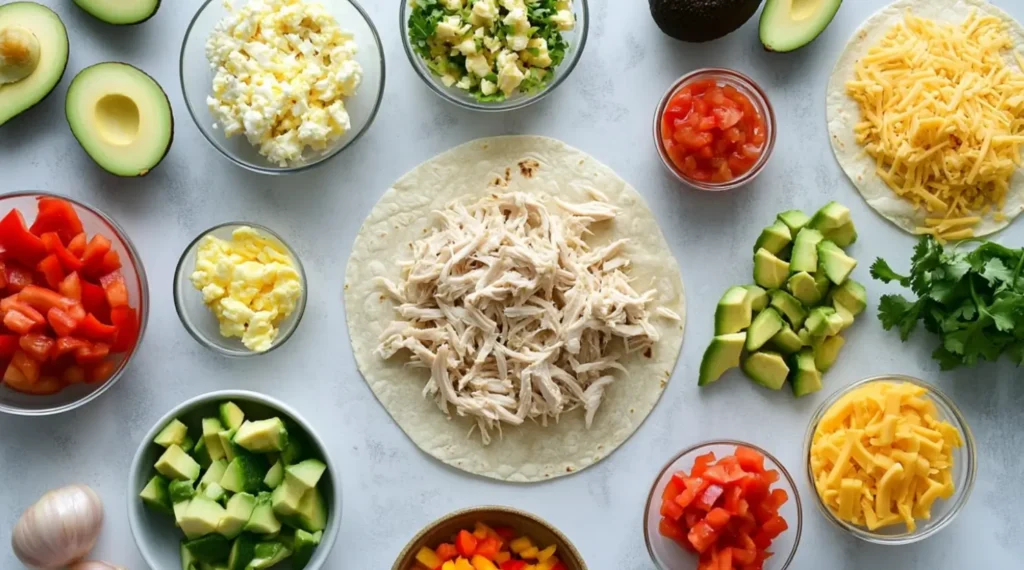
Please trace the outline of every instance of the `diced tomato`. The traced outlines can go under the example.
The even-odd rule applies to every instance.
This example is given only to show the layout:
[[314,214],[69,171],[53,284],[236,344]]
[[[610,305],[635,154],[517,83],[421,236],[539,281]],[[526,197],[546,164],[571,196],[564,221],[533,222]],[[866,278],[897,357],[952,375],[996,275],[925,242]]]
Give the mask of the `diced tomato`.
[[100,283],[104,290],[108,305],[113,309],[119,307],[128,306],[129,302],[128,291],[123,276],[119,270],[114,270],[100,278]]
[[0,245],[9,257],[23,264],[31,267],[36,265],[47,254],[45,246],[40,238],[33,234],[26,228],[24,219],[19,210],[13,209],[0,220]]
[[81,269],[82,264],[79,258],[70,252],[62,242],[60,237],[55,231],[42,234],[41,238],[49,253],[56,256],[65,272],[77,271]]
[[13,263],[6,263],[4,268],[6,285],[9,292],[17,292],[27,286],[32,284],[34,280],[30,271],[20,266]]
[[95,364],[100,362],[106,358],[110,352],[110,346],[104,343],[99,342],[94,344],[82,347],[76,350],[75,355],[75,359],[78,364],[84,365]]
[[73,299],[68,298],[55,291],[52,291],[35,285],[31,285],[22,289],[18,294],[19,300],[39,311],[44,312],[55,307],[67,310],[79,303]]
[[48,232],[56,232],[64,243],[68,242],[84,230],[78,215],[71,203],[61,199],[41,196],[38,200],[38,212],[35,220],[30,228],[30,232],[38,236]]
[[715,116],[705,116],[702,117],[698,126],[698,131],[709,131],[717,128],[718,126]]
[[102,265],[104,257],[111,248],[111,243],[109,239],[99,234],[95,234],[88,243],[82,256],[83,271],[93,274],[98,274]]
[[479,541],[474,552],[474,556],[481,556],[489,560],[493,561],[495,557],[501,549],[501,541],[495,538],[489,536]]
[[764,456],[760,453],[748,447],[742,446],[737,446],[735,455],[739,464],[745,471],[755,473],[760,473],[764,472]]
[[43,276],[48,286],[53,289],[57,289],[65,276],[64,270],[59,260],[55,254],[51,254],[42,259],[37,265],[37,269]]
[[109,321],[110,313],[110,308],[108,304],[105,290],[100,286],[82,279],[81,284],[82,293],[80,298],[83,306],[87,312],[92,314],[102,321]]
[[694,95],[702,95],[708,90],[716,86],[716,81],[713,79],[703,79],[689,84],[688,89]]
[[58,286],[59,293],[65,297],[78,301],[82,301],[82,283],[78,273],[76,272],[72,272],[67,275]]
[[712,112],[715,119],[717,128],[724,130],[734,127],[743,117],[743,111],[730,107],[716,107]]
[[52,355],[52,350],[55,344],[54,340],[45,335],[36,333],[33,333],[22,336],[19,341],[20,348],[31,358],[41,363],[47,361]]
[[84,232],[77,235],[67,243],[67,250],[73,255],[80,259],[84,254],[87,244],[87,237]]
[[456,537],[455,546],[460,556],[468,559],[472,557],[476,550],[478,541],[476,537],[470,532],[464,529],[460,531]]
[[104,360],[91,366],[86,372],[85,378],[87,383],[100,383],[105,381],[110,378],[117,367],[115,363],[108,360]]
[[454,544],[448,543],[442,543],[435,549],[435,553],[442,562],[454,559],[459,555]]
[[79,324],[77,330],[80,335],[88,339],[99,341],[113,341],[117,333],[117,328],[112,325],[108,325],[101,322],[91,313],[88,313],[84,319]]
[[85,340],[72,337],[62,337],[57,339],[54,351],[55,358],[58,358],[66,354],[76,353],[81,348],[91,348],[91,343]]

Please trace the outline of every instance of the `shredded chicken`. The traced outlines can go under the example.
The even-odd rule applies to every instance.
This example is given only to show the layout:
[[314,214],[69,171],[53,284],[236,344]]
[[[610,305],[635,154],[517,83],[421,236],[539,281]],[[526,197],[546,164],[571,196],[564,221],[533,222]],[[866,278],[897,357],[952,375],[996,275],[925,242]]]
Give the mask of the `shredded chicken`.
[[552,212],[536,198],[521,192],[494,193],[470,206],[455,201],[438,213],[440,224],[430,234],[412,244],[412,260],[401,262],[400,284],[381,278],[377,284],[396,301],[396,319],[387,326],[376,353],[385,360],[407,350],[410,366],[430,369],[431,376],[423,390],[424,397],[433,398],[444,413],[475,417],[484,445],[490,442],[492,429],[500,433],[502,423],[518,425],[529,419],[545,425],[567,411],[582,408],[589,429],[615,371],[628,372],[618,361],[627,354],[648,349],[659,340],[659,332],[650,321],[653,316],[677,320],[681,318],[666,307],[649,310],[657,294],[653,289],[639,294],[630,284],[624,238],[592,249],[584,240],[592,223],[614,218],[619,211],[596,192],[593,200],[579,205],[556,200],[559,211]]

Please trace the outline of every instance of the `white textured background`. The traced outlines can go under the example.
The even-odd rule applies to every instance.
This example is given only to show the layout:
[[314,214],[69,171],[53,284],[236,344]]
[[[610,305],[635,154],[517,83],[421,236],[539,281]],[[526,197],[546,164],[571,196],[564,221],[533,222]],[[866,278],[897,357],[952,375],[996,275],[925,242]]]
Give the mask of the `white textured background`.
[[[879,218],[860,200],[833,160],[824,127],[824,87],[833,62],[858,24],[882,4],[883,0],[848,0],[824,35],[807,48],[790,55],[765,54],[757,40],[756,17],[730,36],[706,45],[683,45],[660,34],[642,0],[592,0],[593,27],[583,60],[571,78],[552,96],[527,110],[496,116],[462,111],[434,97],[412,71],[400,43],[397,0],[364,0],[386,45],[387,88],[380,116],[365,138],[321,169],[282,180],[249,174],[222,160],[194,128],[181,98],[177,66],[181,37],[200,0],[167,0],[155,18],[136,28],[116,28],[97,22],[67,1],[46,0],[64,19],[70,33],[71,61],[63,82],[45,103],[0,129],[0,192],[37,188],[71,195],[99,206],[124,226],[140,251],[149,276],[153,307],[142,351],[121,383],[86,408],[45,420],[0,416],[0,538],[5,544],[22,509],[48,489],[80,480],[94,487],[106,501],[107,521],[95,555],[137,570],[144,568],[126,521],[127,469],[140,438],[157,418],[183,399],[216,389],[245,388],[264,392],[291,403],[321,432],[342,471],[345,513],[329,568],[387,569],[407,540],[427,522],[455,508],[490,503],[509,504],[535,512],[565,530],[595,570],[652,568],[642,537],[641,516],[650,482],[674,452],[704,438],[743,438],[773,450],[798,476],[806,507],[804,535],[795,569],[1020,568],[1024,553],[1024,459],[1024,386],[1019,371],[1005,363],[941,375],[929,356],[935,339],[923,335],[902,346],[871,314],[883,287],[871,282],[866,269],[875,255],[886,255],[898,269],[906,267],[914,240]],[[609,164],[649,200],[682,266],[691,312],[682,357],[663,400],[634,438],[604,462],[582,474],[531,487],[504,485],[462,475],[421,454],[391,421],[356,372],[346,335],[341,296],[344,267],[357,227],[389,183],[422,160],[475,137],[514,133],[544,134],[562,139]],[[800,454],[809,415],[826,394],[858,379],[888,371],[915,375],[942,385],[963,409],[978,439],[980,470],[973,497],[960,517],[940,535],[916,546],[883,548],[856,541],[827,525],[811,504],[813,492],[801,476]],[[863,263],[854,276],[868,285],[872,307],[853,329],[837,366],[826,375],[826,391],[800,400],[758,388],[735,373],[703,392],[696,389],[696,369],[711,332],[712,308],[726,286],[750,280],[750,244],[778,210],[796,207],[811,211],[833,197],[851,206],[862,238],[852,251]],[[221,358],[197,345],[179,324],[171,298],[172,269],[185,245],[204,228],[231,219],[248,219],[277,229],[297,248],[309,276],[310,302],[301,328],[286,346],[266,357],[242,362]],[[719,196],[682,189],[663,172],[651,140],[652,113],[663,91],[675,78],[699,66],[728,66],[752,75],[770,94],[780,125],[776,154],[755,186]],[[82,68],[104,60],[125,60],[152,74],[168,91],[177,121],[174,145],[164,163],[144,180],[119,180],[98,170],[75,143],[62,114],[67,83]],[[1024,220],[995,239],[1010,245],[1024,244]],[[0,569],[20,567],[10,550],[0,544]],[[1023,21],[1024,5],[1016,0],[995,2]]]

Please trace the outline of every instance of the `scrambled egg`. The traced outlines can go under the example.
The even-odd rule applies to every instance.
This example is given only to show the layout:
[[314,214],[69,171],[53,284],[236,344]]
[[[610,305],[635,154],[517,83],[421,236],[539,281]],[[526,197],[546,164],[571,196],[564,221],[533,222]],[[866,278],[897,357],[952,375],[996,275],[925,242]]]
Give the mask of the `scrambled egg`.
[[216,26],[206,44],[207,58],[215,72],[212,95],[207,98],[208,107],[227,137],[243,134],[270,161],[281,166],[300,161],[306,147],[322,151],[348,131],[352,125],[343,100],[354,94],[362,79],[362,67],[353,59],[358,49],[351,35],[341,29],[333,16],[321,4],[299,0],[252,0],[243,8],[234,10],[231,0],[224,0],[229,15]]
[[218,318],[222,336],[240,338],[246,347],[255,352],[263,352],[271,347],[278,334],[278,325],[293,312],[302,294],[303,284],[290,256],[279,243],[250,227],[240,227],[233,232],[231,240],[227,241],[212,235],[205,236],[199,246],[195,270],[190,277],[194,287],[202,292],[204,302]]

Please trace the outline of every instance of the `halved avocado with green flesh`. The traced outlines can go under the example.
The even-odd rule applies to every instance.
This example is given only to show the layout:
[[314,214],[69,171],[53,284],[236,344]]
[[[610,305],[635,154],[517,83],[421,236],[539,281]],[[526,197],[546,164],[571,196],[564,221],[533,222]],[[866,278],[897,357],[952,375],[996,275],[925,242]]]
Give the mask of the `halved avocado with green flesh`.
[[789,52],[808,44],[821,34],[833,19],[843,0],[767,0],[761,15],[759,25],[760,40],[767,51]]
[[73,0],[77,6],[94,17],[106,23],[116,25],[131,25],[141,23],[153,17],[157,12],[161,4],[161,0]]
[[113,175],[129,177],[146,175],[161,162],[169,150],[173,137],[173,116],[168,98],[158,83],[142,71],[128,64],[111,62],[98,64],[85,69],[74,78],[68,91],[66,103],[66,117],[72,132],[84,150],[102,168]]
[[0,6],[0,126],[44,100],[62,80],[68,61],[69,49],[67,31],[59,16],[50,9],[34,2],[16,2]]

